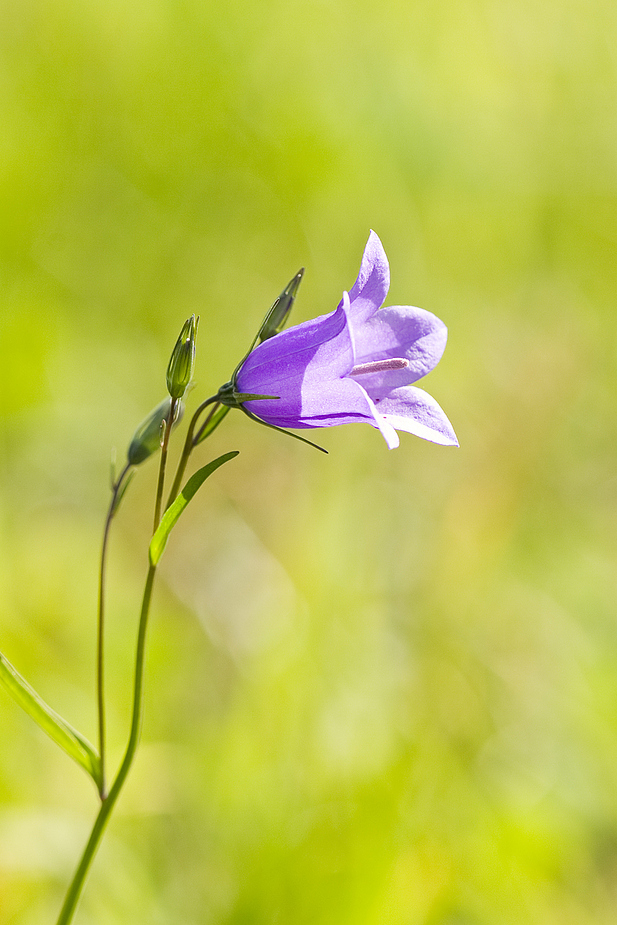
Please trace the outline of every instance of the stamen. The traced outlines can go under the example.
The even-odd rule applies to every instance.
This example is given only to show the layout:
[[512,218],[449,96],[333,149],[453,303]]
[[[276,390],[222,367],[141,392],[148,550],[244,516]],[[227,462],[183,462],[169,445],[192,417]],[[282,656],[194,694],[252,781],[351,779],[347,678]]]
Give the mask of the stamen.
[[409,361],[404,358],[391,358],[360,364],[354,367],[351,371],[350,375],[355,375],[401,369],[405,368],[409,366]]

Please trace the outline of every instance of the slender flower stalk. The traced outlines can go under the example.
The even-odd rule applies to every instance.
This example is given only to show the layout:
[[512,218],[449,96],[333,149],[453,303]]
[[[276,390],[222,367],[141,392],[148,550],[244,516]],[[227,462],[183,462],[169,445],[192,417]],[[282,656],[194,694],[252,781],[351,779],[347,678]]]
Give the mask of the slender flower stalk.
[[177,399],[172,397],[168,417],[165,422],[163,437],[161,445],[161,457],[157,487],[153,528],[153,532],[156,530],[160,521],[167,457],[170,437],[177,403]]
[[98,784],[100,800],[106,800],[106,725],[105,716],[104,677],[105,633],[104,635],[106,561],[111,523],[118,506],[121,491],[125,484],[125,480],[129,473],[131,466],[128,462],[112,486],[112,495],[105,522],[104,528],[100,563],[97,623],[97,703],[99,738],[100,778]]
[[193,447],[195,447],[207,436],[209,436],[222,420],[229,409],[223,406],[217,401],[211,409],[193,439]]

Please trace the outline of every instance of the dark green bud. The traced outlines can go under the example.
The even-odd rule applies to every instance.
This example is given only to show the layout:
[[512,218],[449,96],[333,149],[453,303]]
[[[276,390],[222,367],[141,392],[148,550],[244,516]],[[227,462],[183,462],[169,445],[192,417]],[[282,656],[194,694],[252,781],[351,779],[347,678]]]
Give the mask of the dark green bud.
[[[169,415],[171,404],[171,398],[167,397],[159,404],[138,427],[129,446],[127,457],[129,464],[135,466],[139,465],[160,448],[165,424]],[[173,427],[181,420],[184,409],[183,403],[179,400],[176,405],[176,410],[173,423]]]
[[296,295],[304,273],[303,267],[294,277],[274,303],[270,309],[263,322],[259,332],[258,337],[260,343],[279,333],[284,327],[287,321],[295,300]]
[[167,371],[167,386],[170,396],[175,399],[182,398],[192,378],[195,358],[195,345],[197,329],[199,319],[194,314],[185,323],[172,353]]

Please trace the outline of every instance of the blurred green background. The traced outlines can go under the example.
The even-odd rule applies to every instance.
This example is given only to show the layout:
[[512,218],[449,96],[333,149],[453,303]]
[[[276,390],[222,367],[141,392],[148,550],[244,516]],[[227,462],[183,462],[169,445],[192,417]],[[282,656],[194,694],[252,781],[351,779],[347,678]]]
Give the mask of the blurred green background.
[[[168,354],[187,315],[201,314],[195,405],[228,378],[272,300],[301,265],[308,268],[293,315],[296,322],[333,309],[355,279],[369,227],[379,233],[391,262],[390,304],[418,304],[442,317],[451,331],[447,354],[425,383],[456,426],[460,451],[405,436],[392,453],[372,428],[352,426],[318,433],[328,457],[233,414],[197,455],[200,463],[233,448],[242,454],[211,479],[178,526],[164,558],[153,610],[143,747],[92,873],[76,923],[169,925],[582,925],[615,922],[617,913],[617,523],[615,346],[617,274],[617,8],[612,0],[385,0],[378,6],[365,0],[135,0],[4,0],[0,9],[0,406],[0,648],[54,707],[94,740],[94,625],[98,557],[112,445],[121,457],[137,423],[162,398]],[[0,703],[0,919],[4,925],[52,924],[97,807],[92,784],[1,691]],[[110,560],[109,735],[114,762],[125,744],[133,652],[156,467],[140,470],[116,524]]]

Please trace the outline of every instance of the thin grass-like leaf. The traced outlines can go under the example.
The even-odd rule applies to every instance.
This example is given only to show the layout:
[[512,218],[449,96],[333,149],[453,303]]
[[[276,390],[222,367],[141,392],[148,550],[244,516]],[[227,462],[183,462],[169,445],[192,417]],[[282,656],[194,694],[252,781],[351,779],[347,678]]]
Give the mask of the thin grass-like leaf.
[[15,700],[49,737],[86,771],[98,787],[100,776],[100,762],[98,754],[90,743],[51,708],[45,702],[25,680],[8,660],[0,652],[0,680]]

